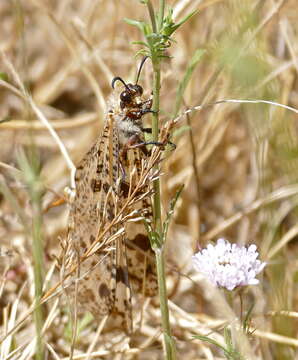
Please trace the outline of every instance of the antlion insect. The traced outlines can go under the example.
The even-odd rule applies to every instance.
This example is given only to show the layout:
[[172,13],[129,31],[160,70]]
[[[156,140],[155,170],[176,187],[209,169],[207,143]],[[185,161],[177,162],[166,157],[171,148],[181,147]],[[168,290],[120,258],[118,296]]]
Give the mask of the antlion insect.
[[145,142],[144,131],[150,131],[143,128],[143,116],[151,111],[152,99],[142,99],[143,89],[138,83],[141,70],[146,58],[144,58],[139,68],[135,84],[127,84],[119,77],[115,77],[112,82],[112,88],[119,81],[123,86],[121,92],[115,90],[118,101],[112,101],[109,107],[101,136],[87,153],[77,167],[75,178],[76,189],[70,208],[67,247],[64,259],[63,276],[70,274],[70,284],[64,281],[64,286],[72,298],[76,297],[80,307],[93,313],[96,318],[109,314],[114,315],[121,319],[121,326],[129,333],[132,329],[132,293],[142,292],[147,296],[155,295],[157,288],[155,268],[150,245],[141,217],[152,217],[150,198],[152,191],[149,185],[157,175],[151,168],[160,160],[161,147],[155,147],[151,152],[147,150],[147,144],[164,145],[164,143]]

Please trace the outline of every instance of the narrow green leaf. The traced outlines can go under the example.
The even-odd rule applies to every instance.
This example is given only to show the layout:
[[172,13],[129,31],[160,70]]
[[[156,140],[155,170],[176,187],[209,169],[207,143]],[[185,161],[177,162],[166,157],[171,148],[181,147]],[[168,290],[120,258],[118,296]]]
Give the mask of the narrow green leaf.
[[134,41],[132,42],[131,43],[131,44],[136,45],[141,45],[149,48],[149,45],[146,43],[142,41]]
[[139,55],[144,56],[149,56],[150,58],[150,54],[149,51],[148,51],[145,49],[140,49],[140,50],[136,52],[135,57],[137,58]]
[[221,344],[214,340],[206,336],[198,335],[193,335],[193,338],[203,341],[216,346],[221,349],[225,352],[226,352],[225,346],[224,348]]
[[243,329],[248,335],[250,326],[251,321],[251,317],[252,311],[254,307],[254,305],[256,304],[252,303],[248,310],[246,315],[243,321]]
[[166,36],[170,36],[182,25],[188,20],[195,14],[197,13],[197,10],[194,11],[184,17],[180,22],[175,24],[172,15],[173,15],[173,11],[174,10],[170,9],[168,14],[164,21],[164,25],[162,30],[162,34]]
[[153,249],[161,248],[161,240],[159,235],[152,227],[151,223],[147,218],[143,218],[143,222],[145,226],[150,242],[152,250]]
[[229,354],[233,348],[232,339],[230,330],[226,327],[224,329],[224,336],[225,342],[227,346],[226,352],[227,351]]
[[162,234],[162,243],[164,244],[166,240],[170,221],[174,212],[174,209],[176,205],[178,198],[179,198],[184,187],[184,184],[180,186],[180,187],[176,193],[174,198],[171,200],[169,212],[168,210],[167,215],[163,225]]
[[147,24],[145,22],[141,21],[139,21],[127,18],[124,18],[124,21],[130,25],[135,26],[142,32],[145,33],[145,29]]
[[178,23],[174,26],[174,31],[172,33],[175,31],[182,25],[198,12],[198,10],[196,10],[187,15]]

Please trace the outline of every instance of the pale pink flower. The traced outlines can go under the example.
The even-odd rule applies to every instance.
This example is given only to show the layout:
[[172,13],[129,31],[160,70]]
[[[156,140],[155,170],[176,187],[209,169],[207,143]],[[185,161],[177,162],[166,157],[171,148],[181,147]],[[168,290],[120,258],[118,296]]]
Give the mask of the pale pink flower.
[[207,248],[197,253],[192,257],[194,267],[214,284],[219,287],[223,287],[231,291],[235,288],[241,286],[258,284],[259,280],[254,277],[263,270],[267,263],[257,260],[259,254],[258,254],[256,245],[251,245],[247,248],[244,246],[239,246],[236,244],[231,244],[224,239],[220,238],[215,246],[209,244]]

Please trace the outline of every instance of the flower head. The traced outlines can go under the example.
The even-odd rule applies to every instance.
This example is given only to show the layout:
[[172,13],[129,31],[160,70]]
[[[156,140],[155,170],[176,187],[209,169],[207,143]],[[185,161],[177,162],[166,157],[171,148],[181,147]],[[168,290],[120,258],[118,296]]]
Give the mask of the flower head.
[[215,246],[209,244],[207,248],[195,254],[192,258],[195,269],[202,273],[206,277],[215,285],[221,287],[231,290],[239,286],[252,285],[258,284],[260,282],[254,277],[264,269],[266,263],[259,260],[257,260],[258,254],[256,245],[251,245],[247,248],[236,244],[231,244],[224,239],[220,238]]

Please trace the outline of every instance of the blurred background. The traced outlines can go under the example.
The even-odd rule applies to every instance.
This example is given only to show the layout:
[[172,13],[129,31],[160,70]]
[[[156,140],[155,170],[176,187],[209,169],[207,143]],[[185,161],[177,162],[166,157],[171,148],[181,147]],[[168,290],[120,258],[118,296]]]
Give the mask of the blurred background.
[[[64,188],[70,185],[70,169],[55,140],[21,91],[29,92],[35,105],[56,131],[74,164],[78,162],[100,135],[113,76],[120,76],[126,81],[133,81],[141,58],[134,55],[142,47],[131,42],[144,40],[139,30],[125,22],[126,18],[149,22],[147,7],[139,1],[101,0],[50,0],[13,0],[0,2],[0,192],[0,282],[1,337],[9,327],[15,329],[2,345],[3,359],[31,359],[34,355],[31,333],[34,329],[33,316],[29,314],[19,328],[14,328],[34,303],[33,263],[34,239],[40,241],[44,290],[50,289],[59,282],[59,270],[54,266],[61,250],[60,241],[66,237],[68,209],[66,203],[53,207],[53,203],[64,197]],[[192,269],[191,254],[222,237],[242,245],[257,244],[262,261],[268,262],[260,285],[250,288],[245,295],[245,310],[253,304],[251,333],[248,339],[254,359],[298,359],[297,322],[298,245],[297,240],[298,167],[297,112],[266,103],[223,103],[192,112],[179,121],[173,132],[171,141],[177,145],[176,150],[168,153],[162,169],[162,202],[164,215],[180,186],[184,183],[184,189],[176,205],[167,241],[167,278],[174,336],[177,342],[178,359],[220,359],[224,356],[215,346],[192,339],[193,334],[211,334],[219,341],[223,341],[223,328],[235,316],[239,316],[240,303],[236,296],[229,305],[220,292],[216,292]],[[160,117],[162,122],[195,106],[225,99],[264,100],[279,103],[298,109],[298,5],[296,0],[179,0],[166,2],[173,10],[173,18],[178,21],[191,12],[198,11],[173,36],[173,42],[162,65],[161,108]],[[94,340],[98,324],[89,317],[82,325],[75,352],[85,358],[92,341],[96,359],[162,359],[161,337],[157,330],[161,322],[157,301],[145,302],[147,312],[142,325],[130,341],[130,353],[127,338],[118,331],[107,330]],[[68,358],[71,344],[69,319],[65,298],[55,296],[46,303],[44,333],[49,359]],[[147,62],[139,82],[148,97],[152,89],[152,66]],[[184,78],[187,87],[180,98]],[[111,351],[126,351],[120,355]]]

